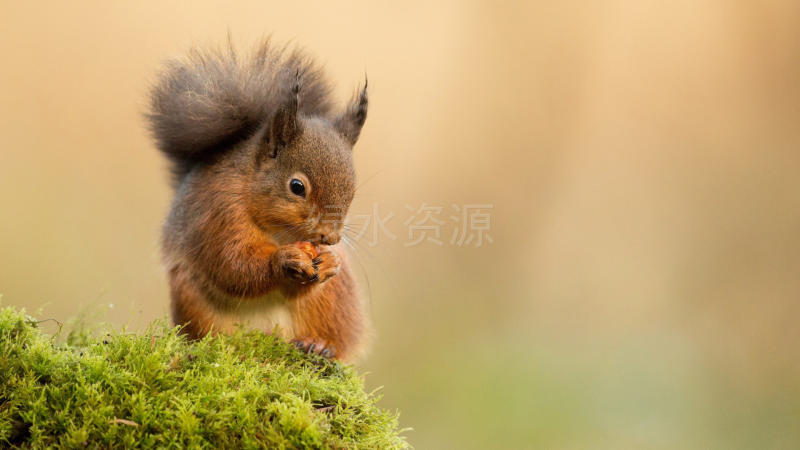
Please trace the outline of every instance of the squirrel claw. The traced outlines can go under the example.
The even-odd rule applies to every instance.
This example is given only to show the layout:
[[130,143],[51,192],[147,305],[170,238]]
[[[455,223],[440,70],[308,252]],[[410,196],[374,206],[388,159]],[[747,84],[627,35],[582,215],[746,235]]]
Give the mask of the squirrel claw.
[[291,244],[280,248],[273,257],[278,271],[282,271],[285,278],[302,286],[318,283],[323,283],[332,277],[338,274],[340,268],[341,260],[337,254],[328,249],[317,250],[311,243],[299,243],[308,245]]
[[301,351],[310,354],[314,353],[329,359],[335,357],[335,347],[332,345],[326,345],[325,341],[317,340],[312,340],[310,337],[305,339],[296,339],[291,342]]
[[323,283],[332,277],[338,274],[341,262],[340,257],[335,253],[329,250],[323,250],[313,262],[314,266],[317,271],[317,280],[321,283]]
[[310,282],[315,281],[318,276],[316,267],[312,264],[311,259],[302,249],[292,245],[283,247],[273,256],[275,259],[276,270],[282,272],[286,278],[300,284],[306,284]]

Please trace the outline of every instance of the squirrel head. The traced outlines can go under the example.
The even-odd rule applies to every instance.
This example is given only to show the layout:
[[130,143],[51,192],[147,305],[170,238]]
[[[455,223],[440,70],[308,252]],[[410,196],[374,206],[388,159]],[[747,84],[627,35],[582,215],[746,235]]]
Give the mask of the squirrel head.
[[366,118],[367,106],[366,83],[344,112],[334,119],[318,116],[307,116],[298,111],[299,87],[296,83],[293,89],[292,99],[276,111],[266,127],[254,137],[255,169],[251,187],[250,214],[256,224],[269,233],[279,242],[308,241],[316,244],[333,245],[341,239],[344,219],[355,194],[355,175],[352,152]]

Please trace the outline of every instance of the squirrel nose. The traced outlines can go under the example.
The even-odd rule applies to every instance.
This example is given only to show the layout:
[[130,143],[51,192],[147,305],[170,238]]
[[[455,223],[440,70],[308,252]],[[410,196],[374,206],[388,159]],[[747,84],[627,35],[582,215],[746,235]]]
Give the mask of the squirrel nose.
[[335,232],[326,233],[320,234],[320,242],[325,245],[333,245],[339,242],[340,238],[339,233]]

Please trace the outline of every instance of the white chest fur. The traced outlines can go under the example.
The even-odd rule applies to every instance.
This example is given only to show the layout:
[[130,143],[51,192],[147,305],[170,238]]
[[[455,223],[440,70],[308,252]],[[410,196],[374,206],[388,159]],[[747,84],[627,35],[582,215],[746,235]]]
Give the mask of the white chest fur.
[[294,336],[294,330],[291,312],[285,298],[277,292],[257,299],[231,299],[230,305],[237,305],[228,309],[215,311],[215,325],[225,333],[231,333],[239,327],[258,330],[268,333],[275,331],[283,337],[290,338]]

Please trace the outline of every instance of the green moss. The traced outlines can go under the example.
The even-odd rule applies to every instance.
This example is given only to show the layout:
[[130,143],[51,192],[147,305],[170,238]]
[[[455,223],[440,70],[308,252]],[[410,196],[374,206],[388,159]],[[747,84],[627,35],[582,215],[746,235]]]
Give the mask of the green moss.
[[259,448],[407,448],[398,428],[396,415],[376,407],[377,396],[364,392],[362,380],[352,368],[301,352],[281,340],[256,332],[240,332],[232,336],[210,337],[191,343],[164,324],[155,324],[144,334],[109,333],[96,339],[81,333],[71,333],[63,344],[40,330],[35,320],[12,308],[0,309],[0,447],[79,447],[126,448],[130,447]]

